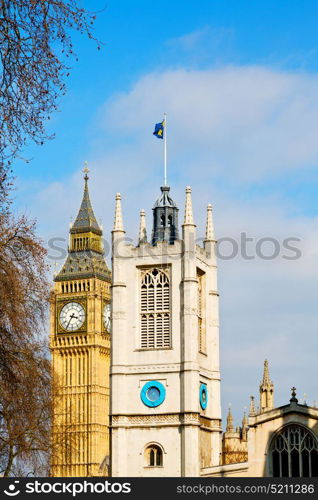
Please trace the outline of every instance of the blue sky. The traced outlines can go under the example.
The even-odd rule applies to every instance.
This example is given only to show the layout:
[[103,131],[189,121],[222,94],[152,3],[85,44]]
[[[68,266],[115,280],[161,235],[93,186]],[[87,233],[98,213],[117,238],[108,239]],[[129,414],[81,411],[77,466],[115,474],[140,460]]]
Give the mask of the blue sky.
[[317,32],[318,2],[308,0],[235,0],[136,2],[113,0],[107,2],[95,0],[86,3],[92,10],[106,8],[97,16],[96,35],[104,44],[101,51],[82,36],[74,36],[80,62],[74,64],[68,82],[68,94],[60,101],[60,110],[50,122],[50,130],[56,131],[56,139],[40,147],[30,146],[24,154],[33,159],[29,165],[16,163],[17,188],[15,195],[17,208],[38,219],[39,231],[46,242],[53,237],[66,237],[71,216],[76,216],[82,193],[81,167],[85,159],[91,166],[91,194],[96,214],[102,218],[106,237],[111,229],[114,193],[122,191],[126,231],[135,236],[138,224],[138,210],[145,208],[150,222],[150,209],[162,181],[162,147],[152,135],[154,123],[160,120],[164,111],[169,114],[169,181],[178,204],[183,210],[184,188],[189,183],[193,188],[194,207],[199,236],[203,230],[206,202],[214,203],[217,236],[239,238],[244,231],[256,241],[263,237],[275,237],[281,245],[285,237],[301,238],[302,257],[296,261],[286,261],[282,257],[272,260],[220,259],[219,281],[221,294],[221,359],[223,407],[232,402],[234,413],[238,419],[251,394],[257,394],[264,358],[269,357],[271,373],[277,388],[276,404],[286,404],[292,384],[299,388],[301,398],[305,391],[311,403],[316,397],[317,364],[318,212],[317,192],[318,188],[318,39]]

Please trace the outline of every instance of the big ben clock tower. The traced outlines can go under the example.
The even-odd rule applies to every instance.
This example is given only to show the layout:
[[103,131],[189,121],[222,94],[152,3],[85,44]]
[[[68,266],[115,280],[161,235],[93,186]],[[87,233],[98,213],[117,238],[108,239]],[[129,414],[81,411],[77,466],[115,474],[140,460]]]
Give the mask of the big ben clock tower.
[[99,476],[108,474],[109,454],[109,376],[110,354],[110,295],[111,273],[105,261],[102,240],[102,231],[96,220],[89,197],[88,184],[88,168],[84,168],[84,193],[80,209],[76,219],[70,230],[70,241],[67,258],[61,270],[55,277],[51,300],[51,330],[50,345],[52,354],[53,376],[53,421],[52,438],[53,448],[51,466],[51,475],[55,477]]

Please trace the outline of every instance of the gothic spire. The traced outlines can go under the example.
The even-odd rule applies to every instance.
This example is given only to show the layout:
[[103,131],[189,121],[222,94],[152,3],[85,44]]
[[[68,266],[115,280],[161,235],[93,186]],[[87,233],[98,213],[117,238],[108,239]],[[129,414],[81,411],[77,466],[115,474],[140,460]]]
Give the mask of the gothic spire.
[[145,218],[145,210],[141,210],[140,213],[140,222],[139,233],[138,244],[146,243],[147,241],[146,221]]
[[271,380],[270,380],[268,364],[268,360],[266,358],[264,362],[263,378],[259,388],[260,392],[260,411],[263,412],[272,409],[274,406],[274,386]]
[[231,406],[229,404],[227,419],[226,432],[234,432],[234,429],[233,418],[231,410]]
[[270,383],[269,372],[268,364],[268,360],[266,359],[265,358],[264,364],[263,379],[262,383],[265,385]]
[[114,223],[113,231],[120,231],[124,232],[123,221],[121,203],[121,197],[120,193],[117,193],[116,196],[115,210]]
[[90,200],[88,188],[88,173],[87,162],[85,162],[85,168],[83,169],[84,177],[84,193],[79,211],[74,223],[70,223],[70,238],[67,258],[60,272],[55,276],[54,281],[64,281],[74,279],[97,277],[102,280],[110,282],[111,276],[104,257],[104,252],[102,238],[102,231],[97,222]]
[[70,231],[72,234],[77,233],[82,233],[91,231],[101,236],[102,232],[97,222],[90,200],[88,186],[88,176],[89,170],[87,167],[87,162],[85,162],[85,168],[83,169],[84,177],[84,191],[82,200],[80,208],[77,216],[72,226]]
[[193,215],[192,202],[191,192],[191,188],[192,187],[188,186],[186,188],[186,197],[185,206],[184,221],[184,225],[194,225]]

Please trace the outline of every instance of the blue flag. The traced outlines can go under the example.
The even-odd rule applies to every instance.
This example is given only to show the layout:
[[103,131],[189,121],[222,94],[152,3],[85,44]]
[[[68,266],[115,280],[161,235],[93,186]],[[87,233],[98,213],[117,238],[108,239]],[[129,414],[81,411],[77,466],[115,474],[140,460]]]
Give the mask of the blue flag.
[[156,124],[155,127],[155,131],[153,133],[157,138],[162,139],[163,139],[164,135],[164,130],[165,122],[164,120],[161,122]]

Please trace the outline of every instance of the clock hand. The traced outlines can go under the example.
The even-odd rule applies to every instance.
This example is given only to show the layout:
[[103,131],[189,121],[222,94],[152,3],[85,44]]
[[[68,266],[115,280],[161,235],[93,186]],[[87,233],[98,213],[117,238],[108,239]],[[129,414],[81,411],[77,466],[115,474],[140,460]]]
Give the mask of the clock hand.
[[73,312],[70,316],[70,318],[66,328],[67,329],[72,319],[76,318],[75,317],[74,313]]

